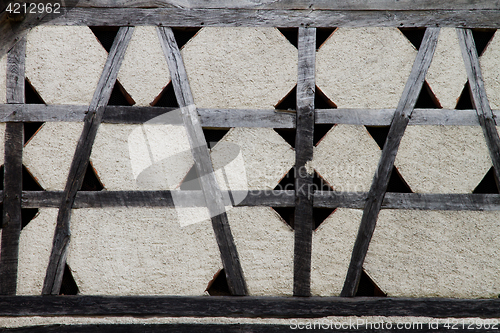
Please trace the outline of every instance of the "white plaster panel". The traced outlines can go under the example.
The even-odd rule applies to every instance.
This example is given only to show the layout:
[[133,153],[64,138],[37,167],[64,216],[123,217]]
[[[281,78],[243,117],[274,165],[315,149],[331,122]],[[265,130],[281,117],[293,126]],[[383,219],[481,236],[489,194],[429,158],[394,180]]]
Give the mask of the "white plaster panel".
[[293,289],[293,261],[294,231],[281,218],[274,210],[268,207],[238,207],[229,211],[228,216],[231,228],[250,295],[260,295],[291,296]]
[[413,46],[400,31],[395,28],[338,28],[317,52],[316,63],[316,81],[319,88],[340,108],[395,108],[399,101],[414,61],[417,52]]
[[21,232],[19,246],[19,258],[17,286],[17,295],[41,295],[44,280],[51,251],[58,210],[56,209],[39,209],[39,214],[25,226]]
[[76,146],[81,134],[83,124],[74,122],[70,123],[60,122],[46,122],[37,133],[27,144],[23,151],[23,163],[37,180],[44,190],[64,190],[72,161],[75,153]]
[[414,192],[423,193],[468,193],[472,192],[492,166],[491,161],[481,128],[477,126],[409,126],[406,130],[401,142],[395,163],[402,176]]
[[430,67],[426,76],[426,80],[443,108],[454,109],[467,80],[467,76],[464,63],[455,28],[441,28],[434,56]]
[[346,125],[338,124],[329,131],[314,150],[314,156],[311,164],[321,177],[333,187],[337,191],[357,192],[368,191],[371,185],[378,163],[381,153],[380,149],[368,132],[364,126],[356,125]]
[[335,296],[339,295],[342,289],[350,260],[352,251],[363,212],[359,210],[338,208],[335,212],[328,217],[313,233],[311,267],[311,294],[318,296]]
[[377,224],[364,265],[365,270],[388,296],[411,297],[496,298],[500,294],[499,237],[498,226],[499,212],[470,212],[394,210],[381,210]]
[[125,53],[123,62],[118,75],[118,80],[135,101],[137,106],[148,106],[161,92],[170,80],[170,76],[166,61],[156,32],[156,28],[151,26],[142,27],[138,26],[134,30],[132,38]]
[[81,209],[73,211],[72,222],[72,237],[68,261],[81,294],[146,295],[166,294],[177,295],[203,295],[208,284],[222,264],[210,220],[182,227],[177,219],[175,209],[131,208],[111,208],[109,209]]
[[89,105],[92,98],[106,60],[107,54],[89,28],[84,26],[38,26],[31,30],[27,39],[26,62],[26,76],[47,104],[66,104]]
[[276,28],[250,28],[246,27],[230,28],[221,28],[211,27],[200,30],[196,36],[187,43],[181,51],[196,105],[200,107],[215,108],[272,108],[296,85],[297,75],[297,50]]

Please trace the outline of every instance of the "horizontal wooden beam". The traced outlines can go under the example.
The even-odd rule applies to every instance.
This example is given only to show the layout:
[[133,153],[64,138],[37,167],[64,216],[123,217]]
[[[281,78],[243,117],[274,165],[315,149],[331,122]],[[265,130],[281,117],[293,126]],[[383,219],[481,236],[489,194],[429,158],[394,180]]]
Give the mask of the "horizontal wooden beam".
[[215,26],[234,26],[301,27],[335,27],[339,26],[356,27],[368,26],[387,27],[434,27],[438,26],[447,27],[500,28],[500,12],[499,8],[475,9],[468,8],[434,9],[416,9],[408,10],[390,6],[396,1],[387,1],[386,5],[377,10],[360,8],[356,9],[349,8],[336,10],[308,8],[304,9],[288,9],[276,8],[262,9],[257,7],[251,8],[220,8],[152,8],[108,7],[74,8],[65,15],[61,16],[50,14],[39,20],[42,24],[46,22],[51,24],[64,25],[117,26],[130,25],[134,26],[141,25],[169,26],[173,27],[182,26],[194,26],[198,27]]
[[[247,127],[288,128],[295,128],[296,113],[271,109],[228,109],[198,108],[202,126],[214,128]],[[89,107],[77,105],[0,104],[0,122],[82,122]],[[366,109],[340,108],[338,109],[316,109],[315,114],[315,124],[345,124],[375,126],[389,126],[396,109]],[[429,125],[480,126],[479,121],[475,110],[437,109],[415,109],[409,121],[409,125]],[[112,106],[107,106],[102,123],[141,124],[150,121],[154,122],[154,118],[177,109],[169,107]],[[500,118],[500,110],[493,110],[494,118]]]
[[282,297],[194,296],[5,296],[0,298],[0,316],[20,317],[25,316],[134,316],[199,317],[280,318],[317,318],[331,316],[418,316],[437,318],[462,318],[469,317],[496,318],[500,317],[500,299],[465,299],[421,298],[331,297]]
[[[206,207],[203,194],[200,189],[199,191],[87,191],[81,191],[77,193],[73,208],[93,208],[116,207],[175,207],[197,207]],[[283,207],[294,207],[295,191],[266,191],[254,190],[252,191],[232,191],[233,198],[240,198],[246,195],[245,199],[234,206],[260,206]],[[56,208],[59,206],[63,192],[61,191],[24,191],[22,198],[22,208]],[[225,205],[230,206],[231,204],[228,193],[223,190],[223,196],[226,200]]]
[[[422,210],[479,211],[496,211],[500,210],[500,195],[496,194],[430,194],[408,193],[397,193],[387,192],[382,203],[382,209],[399,209]],[[363,209],[367,196],[367,192],[356,192],[346,193],[318,191],[314,195],[314,207],[319,208],[335,208],[340,207],[344,208]]]
[[496,3],[486,0],[452,0],[445,2],[438,2],[431,0],[420,0],[416,2],[413,0],[400,0],[396,2],[389,0],[372,0],[368,2],[364,0],[343,0],[339,1],[321,0],[312,1],[308,0],[241,0],[236,2],[231,0],[214,0],[210,1],[202,0],[190,0],[188,4],[185,0],[142,0],[138,1],[122,0],[96,0],[88,1],[66,0],[73,6],[84,8],[96,7],[107,8],[125,7],[134,8],[179,8],[187,10],[190,9],[230,9],[234,10],[243,9],[274,10],[272,9],[287,10],[427,10],[450,9],[470,10],[487,9],[498,9]]
[[[459,211],[463,210],[472,211],[500,211],[500,194],[430,194],[408,193],[397,193],[387,192],[382,204],[382,209],[442,210]],[[137,207],[174,207],[174,202],[171,191],[81,191],[77,194],[73,208]],[[367,192],[335,192],[315,191],[313,204],[315,208],[342,208],[363,209],[367,196]],[[234,206],[238,207],[249,206],[294,207],[295,191],[251,190],[243,200]],[[63,191],[22,191],[22,208],[58,208]],[[178,191],[175,198],[175,206],[180,207],[201,207],[205,205],[201,191]],[[233,191],[231,196],[239,198],[245,195],[245,192]],[[225,204],[229,205],[229,195],[223,190],[223,196],[226,200]],[[0,203],[2,203],[3,191],[0,191]]]

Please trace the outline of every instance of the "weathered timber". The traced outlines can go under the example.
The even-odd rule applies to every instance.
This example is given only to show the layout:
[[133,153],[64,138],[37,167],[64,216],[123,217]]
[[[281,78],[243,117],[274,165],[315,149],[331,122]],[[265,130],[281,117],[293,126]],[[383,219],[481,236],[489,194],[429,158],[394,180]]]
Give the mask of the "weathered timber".
[[293,292],[294,296],[310,296],[311,254],[313,222],[313,174],[308,172],[306,166],[313,158],[313,152],[314,146],[313,139],[315,119],[314,103],[315,89],[316,28],[299,28],[298,39],[298,68],[297,91],[296,135],[295,152],[296,162],[295,166],[297,171],[295,181],[296,194],[294,228],[295,232],[294,251],[294,281]]
[[138,1],[130,0],[94,0],[91,2],[80,2],[75,5],[82,8],[89,7],[119,7],[142,8],[173,8],[196,9],[248,9],[271,10],[275,9],[288,10],[376,10],[428,10],[451,9],[471,10],[486,9],[496,9],[499,7],[490,1],[480,0],[471,1],[465,0],[454,0],[443,3],[430,0],[424,0],[416,2],[409,0],[401,0],[397,2],[386,0],[376,0],[368,2],[361,0],[345,0],[332,2],[328,0],[313,1],[307,0],[262,0],[258,1],[248,0],[243,0],[236,2],[229,0],[213,0],[208,2],[203,0],[190,0],[188,6],[184,0],[142,0]]
[[[315,119],[316,124],[345,124],[356,125],[379,126],[389,126],[394,115],[395,109],[340,109],[317,109]],[[414,109],[409,120],[409,125],[441,125],[464,126],[479,125],[475,110],[437,109]],[[500,116],[500,111],[493,111],[496,116]]]
[[[3,217],[3,227],[1,241],[0,270],[0,295],[15,295],[17,287],[18,259],[20,234],[22,226],[21,206],[22,186],[22,152],[24,141],[24,131],[22,123],[7,123],[5,131],[5,151],[4,166]],[[8,54],[7,63],[6,90],[6,97],[7,103],[13,103],[17,104],[26,102],[24,94],[25,88],[25,62],[26,38],[22,38],[22,40],[13,47]]]
[[221,191],[216,179],[207,145],[191,91],[181,54],[171,28],[161,27],[157,30],[160,41],[171,75],[174,90],[178,104],[181,108],[182,118],[187,134],[196,168],[200,177],[199,179],[207,207],[210,214],[213,228],[218,245],[229,288],[233,295],[247,295],[247,288],[235,243],[230,228]]
[[230,8],[211,9],[197,8],[104,8],[75,8],[62,17],[51,17],[50,13],[40,23],[49,22],[56,25],[86,25],[95,26],[146,25],[169,26],[175,27],[184,26],[204,27],[209,26],[234,26],[301,27],[364,27],[368,26],[391,27],[420,27],[424,26],[496,28],[500,27],[500,12],[497,8],[493,9],[479,9],[475,10],[461,9],[403,10],[348,10],[274,9],[264,10],[260,9]]
[[[174,207],[174,201],[171,191],[79,191],[76,196],[74,201],[73,208],[94,208],[117,207]],[[293,207],[295,199],[295,191],[267,191],[253,190],[251,191],[234,191],[230,192],[233,197],[242,198],[246,193],[246,197],[240,202],[235,204],[235,206],[261,206],[284,207]],[[63,192],[61,191],[26,191],[22,193],[22,208],[55,208],[59,207]],[[175,207],[205,207],[206,205],[202,191],[176,191],[175,196]],[[230,195],[223,191],[224,203],[228,207],[231,203],[229,199]]]
[[494,115],[489,104],[479,63],[479,59],[472,34],[471,29],[457,29],[457,33],[464,61],[469,82],[471,96],[472,101],[477,113],[477,117],[483,131],[483,133],[495,171],[497,184],[499,187],[500,173],[500,138],[497,131]]
[[350,264],[347,273],[341,296],[354,296],[357,290],[358,285],[362,270],[363,263],[373,234],[378,216],[387,188],[400,142],[403,136],[418,97],[435,50],[439,33],[439,28],[427,28],[422,43],[415,60],[409,77],[393,118],[377,169],[365,204],[363,214],[358,233],[353,249]]
[[[271,109],[236,109],[198,108],[202,127],[215,128],[248,127],[283,128],[295,128],[296,117],[295,113]],[[0,122],[82,122],[89,107],[82,105],[55,105],[33,104],[0,104]],[[343,124],[377,126],[389,126],[393,117],[395,109],[369,109],[340,108],[336,109],[315,109],[315,124]],[[463,126],[480,126],[476,110],[436,109],[414,109],[408,125],[440,125]],[[170,107],[117,106],[107,106],[101,123],[142,124],[166,113],[178,109]],[[500,110],[492,110],[495,118],[500,116]]]
[[63,196],[61,201],[57,218],[57,223],[53,241],[53,245],[46,274],[42,291],[43,295],[54,294],[58,294],[60,290],[67,254],[70,238],[70,227],[71,211],[75,197],[82,184],[89,160],[93,144],[107,104],[111,95],[125,51],[132,36],[133,31],[133,27],[123,27],[119,29],[108,56],[95,92],[84,120],[84,126],[74,154]]
[[[387,192],[380,208],[385,209],[443,210],[458,211],[500,211],[500,195],[496,194],[430,194],[408,193],[393,193]],[[171,191],[79,191],[76,197],[72,208],[139,207],[174,207]],[[331,192],[315,191],[312,204],[316,208],[344,208],[363,209],[368,192]],[[290,190],[284,191],[269,191],[251,190],[243,200],[234,206],[250,206],[295,207],[295,192]],[[63,191],[22,191],[22,208],[55,208],[59,207]],[[202,191],[185,191],[183,194],[176,193],[175,207],[201,207],[205,205]],[[225,205],[229,205],[229,194],[222,190]],[[245,193],[238,191],[231,191],[232,197],[242,197]],[[0,191],[0,203],[2,203],[3,191]]]
[[469,317],[496,318],[500,317],[500,299],[401,298],[353,297],[273,297],[193,296],[56,296],[0,296],[0,316],[20,317],[25,316],[144,316],[189,317],[290,318],[316,318],[332,316],[420,316],[438,318],[465,318]]
[[[381,208],[384,209],[402,209],[425,210],[440,210],[463,211],[496,211],[500,210],[500,195],[496,194],[431,194],[409,193],[393,193],[387,192],[384,197]],[[368,193],[364,192],[345,192],[341,193],[335,192],[326,192],[316,191],[314,195],[314,207],[319,208],[344,208],[363,209],[367,199]]]

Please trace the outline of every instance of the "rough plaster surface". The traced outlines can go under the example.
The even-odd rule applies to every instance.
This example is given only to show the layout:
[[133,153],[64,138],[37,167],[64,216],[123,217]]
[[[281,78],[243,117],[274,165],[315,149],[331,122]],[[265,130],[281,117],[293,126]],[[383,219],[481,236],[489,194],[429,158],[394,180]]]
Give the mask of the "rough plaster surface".
[[405,131],[395,162],[397,168],[412,190],[419,193],[471,193],[483,178],[492,165],[482,131],[479,126],[409,126]]
[[137,106],[148,106],[161,92],[170,80],[170,76],[166,61],[157,35],[155,27],[135,27],[133,35],[125,54],[123,62],[118,75],[118,80],[135,101]]
[[416,55],[416,50],[401,32],[395,28],[338,28],[317,52],[316,69],[316,81],[319,88],[340,108],[395,108],[399,101]]
[[107,54],[91,31],[88,27],[38,26],[30,31],[27,41],[26,60],[26,76],[43,99],[48,104],[67,104],[88,105],[92,98],[106,60]]
[[240,259],[250,295],[268,295],[291,296],[293,289],[293,258],[294,236],[293,231],[271,207],[237,207],[229,211],[228,216]]
[[[274,130],[265,128],[232,128],[226,135],[212,150],[212,161],[216,170],[226,165],[230,161],[234,154],[232,149],[228,149],[227,144],[230,143],[239,146],[244,165],[247,180],[247,184],[235,182],[233,189],[245,189],[245,185],[250,189],[274,189],[281,179],[293,166],[295,162],[295,153],[292,147],[279,135]],[[219,173],[219,183],[224,184],[221,173]],[[236,172],[242,170],[233,170]]]
[[349,264],[352,250],[362,216],[362,211],[358,210],[338,208],[335,212],[330,215],[313,233],[312,249],[311,284],[311,294],[319,296],[335,296],[339,295],[342,289]]
[[500,109],[500,69],[498,65],[498,61],[500,54],[500,35],[497,31],[494,36],[480,58],[480,63],[485,85],[486,90],[489,102],[492,109]]
[[18,284],[17,294],[22,295],[41,295],[43,284],[52,246],[54,231],[56,224],[58,209],[39,209],[38,215],[28,223],[21,233],[19,249]]
[[220,257],[210,221],[206,221],[182,227],[178,223],[174,209],[128,208],[103,209],[81,209],[73,211],[72,224],[72,237],[68,261],[81,294],[148,295],[161,294],[184,295],[203,295],[209,282],[221,266]]
[[365,270],[388,296],[415,297],[429,296],[467,298],[497,298],[500,292],[499,243],[498,220],[500,216],[498,212],[471,212],[382,210],[380,214],[364,265]]
[[426,80],[443,108],[454,109],[467,80],[467,76],[455,28],[441,28],[437,46],[435,52],[431,65],[426,76]]
[[7,60],[7,55],[4,55],[4,56],[0,58],[0,103],[6,103],[6,80]]
[[200,30],[197,35],[186,44],[181,52],[183,57],[195,102],[198,107],[243,108],[272,108],[296,85],[297,73],[297,50],[276,28],[219,28],[211,27]]
[[102,124],[99,128],[91,157],[92,162],[103,185],[109,190],[158,190],[175,189],[184,178],[192,166],[193,161],[187,136],[183,126],[165,125],[137,125],[115,124]]
[[338,124],[329,131],[314,150],[314,157],[311,164],[321,177],[332,186],[334,190],[353,192],[368,191],[375,173],[381,153],[380,149],[374,140],[370,135],[364,126],[354,125],[344,125]]
[[23,163],[37,180],[44,190],[64,190],[66,183],[70,167],[81,132],[83,127],[83,123],[47,122],[41,128],[33,138],[28,142],[23,151]]

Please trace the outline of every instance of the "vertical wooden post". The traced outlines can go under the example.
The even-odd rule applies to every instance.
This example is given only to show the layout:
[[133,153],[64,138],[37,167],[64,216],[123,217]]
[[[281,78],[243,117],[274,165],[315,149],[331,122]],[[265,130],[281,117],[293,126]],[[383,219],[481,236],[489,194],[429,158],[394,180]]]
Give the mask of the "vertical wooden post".
[[294,225],[295,233],[294,256],[294,274],[293,295],[298,296],[310,296],[311,255],[313,224],[313,173],[308,171],[307,163],[313,159],[313,137],[315,120],[314,113],[315,79],[316,28],[299,28],[298,45],[298,64],[296,134],[296,174],[295,185],[296,189],[295,212],[295,221]]
[[[0,295],[15,295],[17,287],[19,240],[22,226],[21,207],[22,185],[22,152],[24,140],[23,131],[23,123],[6,123],[5,140],[4,181],[3,216],[3,226],[1,242],[0,269]],[[7,103],[16,104],[21,104],[25,103],[25,61],[26,37],[23,37],[9,52],[7,58],[7,80],[6,84],[7,92]]]
[[109,53],[87,114],[84,120],[84,127],[75,151],[59,210],[57,220],[52,249],[42,291],[43,295],[55,294],[59,294],[66,261],[70,238],[70,225],[71,211],[77,192],[81,187],[85,173],[90,157],[93,144],[107,104],[111,95],[123,58],[134,29],[133,27],[122,27],[118,32]]
[[157,31],[170,72],[177,101],[180,107],[184,125],[186,130],[196,168],[200,177],[200,182],[204,196],[211,218],[213,228],[220,252],[222,262],[227,279],[229,289],[233,295],[247,295],[247,288],[235,243],[230,228],[223,200],[222,193],[216,179],[206,141],[203,132],[199,115],[196,109],[181,54],[171,28],[161,26]]
[[356,294],[361,274],[364,261],[376,224],[378,216],[387,188],[398,149],[413,110],[424,82],[425,76],[432,60],[437,43],[439,32],[439,28],[427,28],[421,45],[413,65],[412,69],[401,98],[393,117],[389,131],[382,153],[364,208],[363,214],[358,233],[353,249],[350,263],[341,295],[342,296],[353,296]]
[[458,28],[457,33],[463,57],[471,91],[472,101],[476,111],[480,125],[482,128],[485,139],[495,171],[497,181],[500,181],[500,139],[496,127],[495,118],[489,104],[480,67],[477,51],[471,30]]

